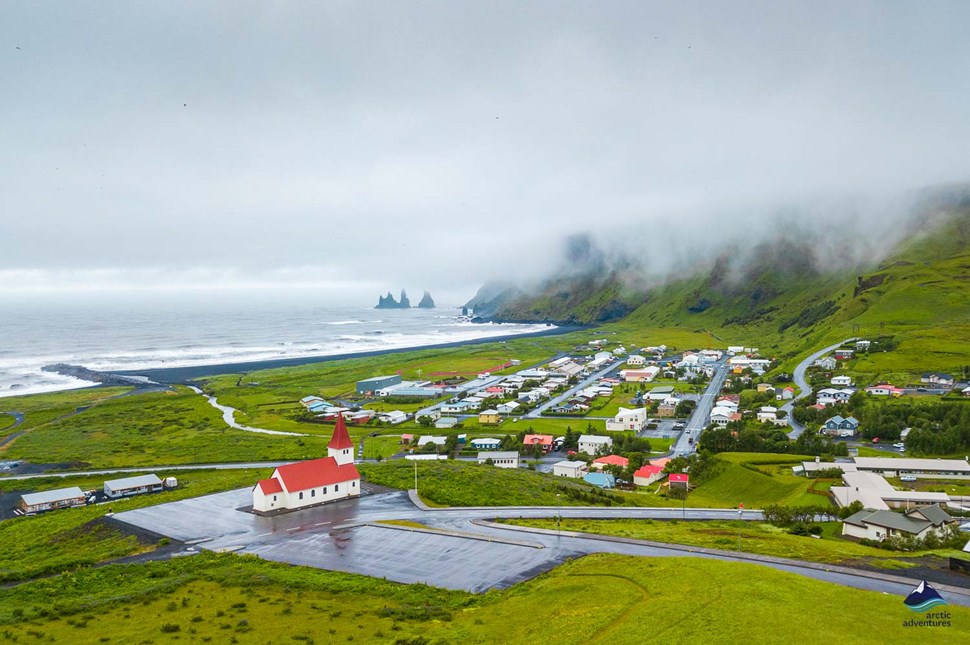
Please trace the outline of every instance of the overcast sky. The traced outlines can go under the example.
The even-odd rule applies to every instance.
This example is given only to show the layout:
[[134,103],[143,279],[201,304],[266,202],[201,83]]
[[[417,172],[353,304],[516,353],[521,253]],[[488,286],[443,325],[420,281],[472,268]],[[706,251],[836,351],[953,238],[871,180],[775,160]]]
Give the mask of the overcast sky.
[[856,208],[872,210],[906,189],[967,179],[970,132],[970,2],[715,2],[703,3],[593,2],[233,2],[0,2],[0,292],[138,286],[170,289],[196,285],[235,287],[304,285],[374,300],[378,291],[426,288],[452,302],[469,297],[487,277],[531,277],[555,267],[563,236],[589,231],[602,243],[644,250],[656,271],[685,249],[708,250],[713,240],[773,221],[779,211],[845,222]]

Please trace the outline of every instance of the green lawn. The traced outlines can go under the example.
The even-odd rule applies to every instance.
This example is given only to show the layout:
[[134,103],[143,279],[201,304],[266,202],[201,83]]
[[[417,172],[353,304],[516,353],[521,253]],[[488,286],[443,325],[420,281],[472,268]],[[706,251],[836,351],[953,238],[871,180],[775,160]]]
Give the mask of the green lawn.
[[[23,580],[50,573],[87,565],[151,549],[153,545],[140,543],[134,538],[98,521],[103,516],[110,511],[119,512],[252,485],[261,478],[270,475],[270,470],[242,470],[180,471],[173,473],[180,481],[177,489],[156,494],[138,496],[97,505],[54,511],[34,516],[16,518],[0,522],[0,543],[5,545],[0,551],[0,581]],[[76,485],[86,490],[102,487],[105,476],[92,477],[50,478],[12,482],[5,487],[5,492],[46,490]],[[170,473],[155,471],[161,478]]]
[[749,508],[759,508],[771,504],[794,505],[822,505],[830,503],[827,497],[809,492],[810,479],[794,476],[790,468],[802,461],[811,460],[808,456],[749,453],[723,453],[717,456],[721,465],[717,475],[691,491],[688,497],[688,505],[699,507],[736,507],[740,502]]
[[[901,597],[857,590],[755,565],[690,558],[641,558],[605,554],[583,557],[506,590],[477,595],[260,561],[251,557],[209,554],[159,563],[101,569],[0,590],[0,632],[10,641],[157,643],[167,642],[314,643],[350,642],[416,644],[447,643],[642,643],[652,639],[696,643],[776,642],[863,643],[927,643],[933,639],[926,629],[902,629],[901,624],[911,618],[923,618],[904,607]],[[939,642],[963,642],[970,639],[970,609],[954,605],[946,607],[952,621]]]
[[[841,538],[841,522],[823,523],[822,539],[788,534],[786,530],[767,523],[740,521],[589,520],[583,519],[562,519],[561,530],[582,532],[733,551],[737,550],[740,533],[742,552],[832,564],[850,564],[862,561],[878,566],[884,565],[890,568],[902,568],[917,565],[910,559],[928,555],[944,557],[961,555],[959,551],[943,550],[916,552],[902,554],[862,545]],[[558,527],[555,519],[509,519],[503,523],[554,530]]]

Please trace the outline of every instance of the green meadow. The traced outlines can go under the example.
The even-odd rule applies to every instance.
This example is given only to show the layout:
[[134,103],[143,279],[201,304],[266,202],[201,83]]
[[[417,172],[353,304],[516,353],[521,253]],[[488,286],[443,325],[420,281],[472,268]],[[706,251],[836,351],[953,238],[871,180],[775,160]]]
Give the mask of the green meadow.
[[641,558],[613,555],[593,555],[570,561],[549,572],[505,590],[478,595],[265,562],[252,557],[208,554],[171,561],[91,570],[0,590],[0,633],[11,642],[77,642],[134,643],[188,642],[237,643],[323,643],[346,642],[414,644],[477,643],[642,643],[649,639],[704,643],[764,642],[769,633],[773,642],[901,643],[960,642],[970,639],[970,609],[948,605],[952,626],[939,636],[927,629],[905,629],[903,621],[922,617],[905,608],[900,597],[847,588],[756,565],[689,558]]

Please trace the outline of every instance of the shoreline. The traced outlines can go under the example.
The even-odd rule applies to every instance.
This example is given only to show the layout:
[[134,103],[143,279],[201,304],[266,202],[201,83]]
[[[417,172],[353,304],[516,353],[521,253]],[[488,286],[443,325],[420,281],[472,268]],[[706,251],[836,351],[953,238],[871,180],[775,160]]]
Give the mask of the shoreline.
[[156,383],[169,384],[186,384],[199,378],[305,365],[357,358],[364,358],[432,349],[443,349],[528,338],[532,338],[567,334],[588,328],[584,326],[559,326],[530,333],[514,334],[407,347],[381,349],[329,355],[309,356],[193,366],[114,371],[105,373],[123,376],[143,376]]

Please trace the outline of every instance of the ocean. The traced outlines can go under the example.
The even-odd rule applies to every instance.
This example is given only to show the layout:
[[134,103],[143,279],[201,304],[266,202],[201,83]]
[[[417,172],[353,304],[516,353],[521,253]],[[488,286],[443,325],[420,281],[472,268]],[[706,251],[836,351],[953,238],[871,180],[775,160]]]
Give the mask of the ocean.
[[504,324],[478,324],[459,320],[460,308],[440,306],[434,309],[378,310],[367,306],[323,304],[306,293],[164,294],[150,298],[145,295],[51,296],[0,300],[0,397],[61,390],[95,385],[89,382],[40,370],[45,364],[70,363],[101,371],[113,371],[206,365],[351,353],[421,346],[548,330],[544,325]]

